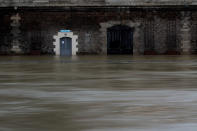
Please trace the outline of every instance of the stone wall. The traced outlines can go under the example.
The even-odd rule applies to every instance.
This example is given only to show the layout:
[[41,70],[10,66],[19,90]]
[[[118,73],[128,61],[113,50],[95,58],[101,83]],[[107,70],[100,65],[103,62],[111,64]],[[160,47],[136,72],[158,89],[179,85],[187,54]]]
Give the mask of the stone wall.
[[[109,27],[122,24],[130,27],[134,28],[134,54],[180,54],[184,52],[189,53],[196,53],[197,45],[197,37],[196,39],[197,31],[197,15],[196,11],[156,10],[142,10],[124,9],[120,10],[116,9],[104,9],[96,10],[87,8],[85,9],[76,10],[56,11],[31,10],[20,10],[16,11],[12,10],[0,14],[2,19],[0,21],[0,43],[0,53],[5,53],[10,54],[12,45],[11,43],[12,39],[11,26],[11,17],[18,13],[20,17],[20,29],[22,37],[22,41],[20,46],[23,53],[31,53],[37,51],[43,54],[53,54],[53,48],[54,50],[53,41],[53,36],[57,34],[61,29],[68,29],[73,31],[79,37],[78,42],[79,54],[106,54],[107,44],[107,35],[106,31]],[[187,34],[192,37],[183,37],[183,34]]]
[[119,5],[126,6],[145,6],[164,5],[197,5],[197,0],[0,0],[0,7],[17,6],[34,6],[32,7],[39,6],[118,6],[116,5],[121,6]]
[[193,50],[190,50],[194,53],[197,53],[197,12],[193,12],[191,15],[191,49]]
[[0,22],[0,54],[2,54],[9,53],[12,46],[11,45],[11,37],[12,37],[10,33],[11,29],[10,24],[11,23],[10,16],[11,16],[10,14],[5,12],[1,12],[0,15],[0,19],[1,17]]

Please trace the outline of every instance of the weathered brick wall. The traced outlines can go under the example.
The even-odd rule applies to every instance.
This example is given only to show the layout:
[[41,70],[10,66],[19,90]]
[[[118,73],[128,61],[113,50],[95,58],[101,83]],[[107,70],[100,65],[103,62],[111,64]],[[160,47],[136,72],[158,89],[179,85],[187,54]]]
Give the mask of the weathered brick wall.
[[[99,40],[97,39],[99,35],[99,17],[93,13],[86,13],[78,12],[74,13],[68,12],[41,12],[43,13],[37,12],[30,12],[26,13],[22,13],[21,15],[22,19],[22,29],[25,35],[24,37],[28,43],[25,44],[29,47],[26,47],[30,49],[32,44],[36,43],[40,43],[42,48],[41,49],[42,53],[53,53],[53,35],[55,35],[59,30],[64,29],[68,29],[72,30],[75,34],[79,35],[79,46],[79,52],[84,53],[99,53],[99,45],[97,45],[97,44]],[[37,36],[38,32],[39,32],[40,37],[38,40]]]
[[[84,9],[86,10],[70,11],[49,11],[29,10],[25,11],[21,10],[19,12],[21,19],[21,24],[20,29],[22,32],[24,42],[22,46],[24,52],[27,53],[31,52],[33,50],[40,50],[44,54],[53,54],[53,35],[56,35],[59,30],[64,29],[69,29],[73,31],[75,35],[79,36],[78,43],[79,41],[79,46],[78,46],[80,54],[104,54],[103,50],[107,47],[106,43],[107,39],[101,39],[101,35],[106,35],[107,31],[101,32],[101,23],[119,23],[124,25],[129,22],[139,24],[138,30],[140,30],[139,37],[140,41],[135,45],[139,54],[144,54],[145,50],[149,52],[146,54],[158,54],[175,53],[176,51],[181,52],[182,45],[181,40],[182,17],[181,13],[185,11],[171,11],[159,10],[161,11],[134,10],[125,9],[119,10],[96,10]],[[10,29],[10,16],[14,14],[14,11],[8,11],[0,14],[1,18],[0,23],[0,53],[9,53],[11,44],[10,43],[11,32]],[[196,37],[197,33],[197,15],[196,11],[191,11],[191,22],[192,48],[192,52],[196,53],[197,45],[197,41]],[[175,48],[171,47],[171,44],[175,44]],[[135,26],[133,30],[137,30]],[[135,38],[133,43],[136,43]],[[147,47],[145,46],[147,43]]]
[[190,15],[192,16],[191,19],[192,23],[191,24],[191,30],[192,28],[191,32],[192,40],[191,42],[192,46],[192,50],[191,51],[196,54],[197,52],[197,12],[194,12]]
[[[127,21],[131,21],[141,23],[142,29],[144,33],[148,30],[145,30],[146,25],[146,21],[152,21],[152,25],[148,32],[149,33],[148,38],[145,38],[144,35],[140,36],[144,39],[149,39],[148,45],[154,44],[151,50],[156,52],[158,54],[165,54],[169,50],[173,50],[168,48],[168,43],[167,39],[172,40],[171,38],[176,36],[175,40],[177,47],[174,51],[179,51],[180,47],[179,43],[180,43],[177,33],[180,28],[180,12],[158,12],[130,11],[124,11],[120,12],[116,12],[112,11],[106,12],[103,11],[99,12],[94,11],[92,12],[41,12],[43,13],[37,12],[27,12],[21,14],[23,20],[22,27],[24,32],[26,41],[28,41],[27,45],[31,45],[35,43],[41,43],[42,47],[42,53],[52,53],[53,48],[52,43],[52,38],[59,30],[64,29],[69,29],[73,31],[77,35],[79,35],[79,53],[84,54],[84,53],[95,54],[102,54],[102,45],[104,42],[100,40],[100,23],[111,21]],[[174,28],[169,30],[170,31],[174,31],[172,35],[168,32],[168,23],[171,20],[173,25],[169,28],[173,27]],[[40,39],[36,39],[38,32],[40,32]],[[152,41],[149,40],[152,39]]]
[[4,54],[9,52],[11,47],[10,41],[11,37],[10,32],[10,15],[6,13],[2,12],[1,14],[0,12],[0,19],[1,17],[0,22],[0,54]]

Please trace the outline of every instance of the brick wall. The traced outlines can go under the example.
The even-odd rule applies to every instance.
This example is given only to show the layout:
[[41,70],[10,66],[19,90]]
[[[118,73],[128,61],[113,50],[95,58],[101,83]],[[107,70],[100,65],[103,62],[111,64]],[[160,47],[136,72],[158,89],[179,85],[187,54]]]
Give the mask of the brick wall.
[[10,15],[6,13],[0,13],[0,19],[1,17],[0,22],[0,54],[4,54],[9,53],[11,46],[10,42],[11,44],[10,38],[11,40],[10,29]]
[[[140,39],[142,39],[141,45],[136,45],[140,48],[145,48],[143,49],[137,49],[141,55],[146,51],[146,47],[143,47],[147,38],[148,40],[148,44],[152,51],[156,54],[164,54],[168,51],[180,51],[181,46],[178,34],[180,27],[181,20],[179,11],[165,12],[167,11],[148,11],[150,12],[142,11],[125,11],[120,12],[114,11],[107,11],[109,12],[102,11],[96,12],[98,11],[84,12],[81,11],[71,12],[25,12],[21,13],[22,21],[22,29],[25,35],[24,36],[27,42],[26,45],[31,45],[35,43],[40,43],[42,48],[41,49],[43,53],[52,53],[53,49],[53,45],[52,44],[53,40],[53,36],[61,29],[67,29],[72,30],[75,34],[79,36],[79,53],[84,54],[103,54],[103,44],[107,42],[99,37],[102,35],[100,31],[101,27],[100,24],[111,21],[118,22],[124,24],[124,21],[129,21],[141,24],[140,30],[144,33],[140,35]],[[169,40],[174,40],[176,46],[175,49],[170,49]],[[147,31],[150,34],[146,37],[144,36]],[[152,21],[149,26],[146,21],[148,21]],[[41,39],[37,38],[38,37],[38,31]],[[152,47],[151,44],[155,44]],[[150,50],[147,48],[148,52]]]
[[[176,11],[174,10],[170,11],[162,10],[158,11],[154,10],[131,10],[127,9],[121,10],[113,9],[105,9],[95,10],[85,8],[87,9],[83,9],[72,11],[53,11],[25,10],[21,10],[18,12],[21,18],[21,24],[20,29],[22,33],[24,43],[22,43],[23,50],[25,53],[29,53],[33,50],[40,50],[41,53],[46,54],[53,54],[53,36],[56,35],[59,30],[64,29],[68,29],[73,31],[75,35],[79,36],[78,43],[79,41],[79,46],[78,46],[80,54],[104,54],[107,52],[103,51],[107,48],[107,44],[106,32],[107,25],[113,26],[113,23],[131,26],[136,32],[138,29],[137,37],[139,38],[134,38],[135,47],[135,51],[139,54],[161,54],[181,52],[183,46],[181,33],[181,29],[183,25],[183,18],[182,14],[185,11]],[[16,13],[13,11],[3,11],[5,12],[0,14],[1,19],[0,20],[0,53],[9,53],[11,32],[10,29],[10,16]],[[196,34],[197,36],[197,18],[197,11],[190,11],[189,18],[191,18],[187,20],[191,21],[191,33],[191,41],[192,53],[196,53],[197,45]],[[103,22],[106,27],[106,28],[101,26]],[[172,47],[171,44],[175,44]],[[186,41],[186,38],[183,40]]]

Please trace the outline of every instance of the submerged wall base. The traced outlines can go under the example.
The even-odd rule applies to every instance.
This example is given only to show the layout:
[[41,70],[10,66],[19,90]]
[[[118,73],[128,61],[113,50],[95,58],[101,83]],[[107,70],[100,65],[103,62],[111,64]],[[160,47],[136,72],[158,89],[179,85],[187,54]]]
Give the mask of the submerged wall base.
[[[1,8],[0,17],[3,19],[0,19],[0,54],[8,54],[12,53],[13,41],[17,39],[14,35],[21,36],[17,38],[20,42],[19,46],[22,52],[26,54],[31,54],[31,52],[38,52],[38,54],[59,54],[59,43],[57,39],[55,44],[53,36],[57,35],[57,32],[62,29],[68,29],[72,30],[74,34],[78,36],[77,43],[78,41],[78,46],[73,50],[79,54],[107,54],[107,29],[116,25],[121,25],[128,26],[134,29],[133,40],[133,51],[134,55],[142,54],[197,54],[197,10],[194,8],[179,8],[177,5],[177,8],[151,8],[139,7],[141,8],[133,7],[112,7],[108,8],[102,7],[84,7],[60,8],[28,7],[20,8],[16,10],[10,9],[5,9]],[[17,29],[12,26],[13,21],[11,19],[17,12],[20,17],[20,25]]]

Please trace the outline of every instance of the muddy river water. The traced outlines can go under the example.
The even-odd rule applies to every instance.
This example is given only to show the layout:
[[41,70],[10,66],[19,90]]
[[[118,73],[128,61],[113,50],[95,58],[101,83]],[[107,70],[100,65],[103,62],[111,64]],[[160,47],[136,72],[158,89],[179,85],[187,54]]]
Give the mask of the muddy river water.
[[187,131],[197,131],[197,56],[105,56],[92,56],[68,57],[38,56],[33,57],[29,56],[25,57],[19,56],[12,57],[2,56],[0,59],[0,131]]

